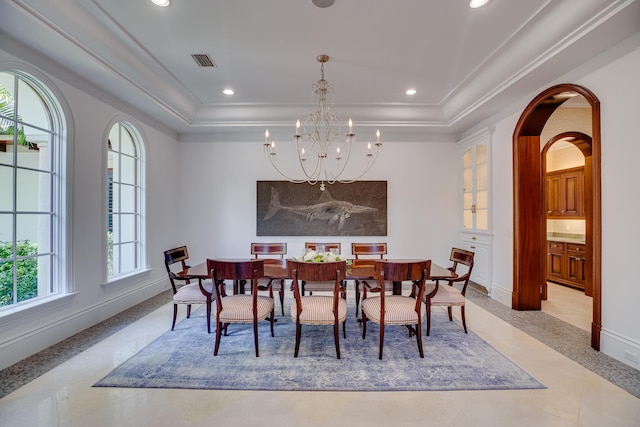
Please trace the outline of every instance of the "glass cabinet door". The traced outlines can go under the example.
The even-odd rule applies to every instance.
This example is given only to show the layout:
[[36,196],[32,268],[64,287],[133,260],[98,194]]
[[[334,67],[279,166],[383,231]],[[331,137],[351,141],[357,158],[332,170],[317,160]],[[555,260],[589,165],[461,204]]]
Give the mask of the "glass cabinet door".
[[468,148],[464,151],[462,159],[463,167],[463,229],[478,230],[489,231],[489,170],[488,157],[489,159],[488,146],[485,144],[477,143]]

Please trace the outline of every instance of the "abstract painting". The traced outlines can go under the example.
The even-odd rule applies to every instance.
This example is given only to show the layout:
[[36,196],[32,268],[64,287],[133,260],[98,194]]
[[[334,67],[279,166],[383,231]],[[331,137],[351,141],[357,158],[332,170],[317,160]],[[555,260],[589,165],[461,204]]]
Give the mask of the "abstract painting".
[[387,181],[359,181],[348,184],[337,183],[326,186],[325,190],[321,191],[318,185],[296,184],[286,181],[257,181],[257,236],[387,236]]

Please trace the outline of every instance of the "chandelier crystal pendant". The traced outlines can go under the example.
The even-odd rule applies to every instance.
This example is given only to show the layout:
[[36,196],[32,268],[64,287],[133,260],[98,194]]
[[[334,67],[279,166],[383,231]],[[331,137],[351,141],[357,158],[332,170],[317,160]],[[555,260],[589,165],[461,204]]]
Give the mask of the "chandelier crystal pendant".
[[265,133],[264,149],[273,167],[284,177],[292,183],[302,183],[306,182],[312,185],[320,182],[320,190],[325,190],[325,183],[332,184],[336,182],[345,183],[351,183],[360,178],[370,170],[382,149],[379,130],[376,131],[376,141],[373,147],[370,141],[368,144],[363,169],[357,176],[346,179],[342,177],[347,165],[355,139],[352,119],[348,120],[348,130],[346,134],[341,134],[340,122],[335,113],[332,112],[327,104],[327,94],[333,87],[324,79],[324,65],[330,58],[326,55],[319,55],[316,60],[321,63],[321,78],[317,83],[312,85],[318,98],[316,111],[308,114],[302,123],[298,119],[295,126],[294,141],[296,145],[297,155],[304,177],[299,179],[289,177],[278,166],[275,140],[269,140],[269,129]]

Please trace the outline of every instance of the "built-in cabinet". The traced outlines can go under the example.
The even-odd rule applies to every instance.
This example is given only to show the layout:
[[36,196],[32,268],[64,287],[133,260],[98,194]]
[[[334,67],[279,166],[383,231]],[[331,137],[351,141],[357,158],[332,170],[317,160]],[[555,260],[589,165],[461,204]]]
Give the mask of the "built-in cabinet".
[[548,241],[547,272],[547,280],[550,281],[567,285],[584,290],[585,286],[587,257],[586,248],[584,244],[555,241]]
[[545,186],[547,197],[547,218],[560,218],[564,219],[577,218],[584,218],[585,214],[584,203],[584,167],[578,167],[576,168],[567,169],[547,173]]
[[490,292],[492,279],[491,273],[492,259],[491,206],[490,152],[491,144],[491,131],[487,128],[468,136],[457,143],[461,153],[462,175],[462,227],[459,244],[460,248],[474,252],[474,267],[471,277],[472,281],[483,286]]

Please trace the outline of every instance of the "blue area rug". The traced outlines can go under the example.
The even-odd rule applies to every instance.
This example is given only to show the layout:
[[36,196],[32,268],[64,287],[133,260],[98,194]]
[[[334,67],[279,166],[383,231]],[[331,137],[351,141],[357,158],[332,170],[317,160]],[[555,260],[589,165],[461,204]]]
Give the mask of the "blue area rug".
[[299,357],[294,359],[295,325],[288,317],[276,316],[275,337],[270,336],[268,321],[260,322],[260,358],[255,357],[251,324],[229,325],[229,336],[223,337],[218,356],[213,356],[215,333],[207,334],[204,310],[200,309],[179,323],[173,331],[168,331],[94,385],[100,387],[166,388],[232,390],[347,391],[411,391],[540,389],[544,386],[472,332],[465,334],[460,323],[455,320],[451,323],[444,311],[436,310],[432,317],[431,335],[423,338],[425,358],[419,358],[415,337],[409,338],[406,328],[399,326],[388,326],[385,330],[384,360],[378,360],[379,327],[372,322],[368,322],[366,340],[362,339],[362,330],[353,315],[355,309],[351,304],[347,321],[347,339],[343,338],[341,330],[341,360],[336,359],[332,326],[303,326]]

